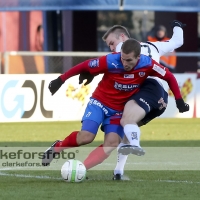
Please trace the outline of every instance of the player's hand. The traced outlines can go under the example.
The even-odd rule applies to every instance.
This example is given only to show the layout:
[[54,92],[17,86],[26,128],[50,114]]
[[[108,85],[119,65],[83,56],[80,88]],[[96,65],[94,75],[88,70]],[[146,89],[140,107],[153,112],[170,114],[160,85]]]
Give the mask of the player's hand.
[[50,82],[48,87],[52,95],[54,95],[57,91],[62,85],[63,83],[60,77],[56,78],[58,79],[53,80]]
[[189,104],[185,103],[183,99],[182,98],[180,99],[176,99],[176,105],[179,110],[180,114],[181,113],[189,111]]
[[84,85],[86,86],[87,85],[92,82],[92,81],[94,77],[93,75],[92,75],[88,72],[82,72],[79,76],[79,84],[82,84],[85,79],[87,79],[87,80]]
[[187,25],[185,24],[184,24],[181,22],[177,20],[173,20],[170,24],[172,28],[172,29],[177,26],[178,27],[183,28]]

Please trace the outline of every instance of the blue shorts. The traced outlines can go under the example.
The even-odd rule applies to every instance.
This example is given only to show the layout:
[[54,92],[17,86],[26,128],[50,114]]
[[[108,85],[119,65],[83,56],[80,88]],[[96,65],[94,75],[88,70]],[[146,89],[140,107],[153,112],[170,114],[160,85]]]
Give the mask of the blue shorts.
[[147,78],[142,85],[141,88],[138,93],[133,95],[130,99],[131,100],[132,99],[136,101],[138,105],[144,109],[146,113],[146,115],[141,121],[145,124],[152,120],[153,119],[161,115],[165,110],[167,106],[168,100],[168,94],[160,84],[156,80],[149,78]]
[[90,98],[90,100],[87,106],[84,114],[82,120],[82,129],[80,130],[84,130],[94,133],[92,134],[97,134],[98,129],[101,124],[102,124],[103,127],[107,127],[105,129],[105,134],[109,133],[110,132],[115,132],[121,137],[123,137],[121,130],[122,128],[120,124],[120,120],[122,116],[122,112],[117,111],[110,108],[104,105],[99,101],[93,98]]

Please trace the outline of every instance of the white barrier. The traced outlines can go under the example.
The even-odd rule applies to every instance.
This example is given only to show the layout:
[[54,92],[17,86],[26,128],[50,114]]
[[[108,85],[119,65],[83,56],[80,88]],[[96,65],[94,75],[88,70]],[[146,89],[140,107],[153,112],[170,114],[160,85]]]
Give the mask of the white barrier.
[[47,121],[68,120],[66,121],[77,120],[81,120],[83,114],[89,98],[96,87],[102,76],[98,76],[89,86],[78,85],[78,76],[73,77],[66,81],[64,85],[58,91],[53,97],[48,90],[48,85],[50,81],[58,77],[60,74],[38,74],[33,75],[0,75],[0,122],[14,122]]
[[195,105],[196,109],[196,113],[195,113],[197,118],[200,118],[200,73],[199,75],[196,82],[197,87],[196,92],[196,99],[195,97],[196,101],[196,107]]
[[169,96],[168,101],[168,105],[166,110],[161,117],[168,118],[174,117],[183,118],[192,118],[194,115],[196,110],[194,110],[195,106],[195,98],[197,87],[197,74],[175,74],[183,99],[190,105],[190,110],[187,112],[183,113],[179,113],[178,109],[177,109],[174,97],[172,93],[169,89],[169,88],[168,84],[164,81],[164,87],[167,92],[168,92]]
[[[78,82],[78,76],[73,77],[66,81],[64,85],[60,89],[53,97],[48,90],[48,85],[50,81],[58,77],[59,74],[36,74],[32,75],[0,75],[0,122],[14,122],[47,121],[58,121],[56,120],[64,121],[81,120],[81,119],[90,96],[97,86],[103,75],[96,76],[92,83],[87,86],[79,85]],[[169,118],[176,117],[180,118],[183,117],[185,118],[200,117],[200,88],[196,87],[200,84],[200,79],[196,79],[197,74],[175,74],[176,77],[186,102],[190,104],[190,111],[185,113],[178,113],[173,96],[169,93],[169,100],[168,107],[165,112],[161,117]],[[166,91],[170,91],[167,83],[164,83]]]
[[48,83],[53,79],[58,76],[52,75],[0,75],[0,89],[1,93],[0,100],[0,118],[1,122],[12,122],[35,121],[46,121],[52,119],[53,114],[54,104],[53,99],[47,89]]

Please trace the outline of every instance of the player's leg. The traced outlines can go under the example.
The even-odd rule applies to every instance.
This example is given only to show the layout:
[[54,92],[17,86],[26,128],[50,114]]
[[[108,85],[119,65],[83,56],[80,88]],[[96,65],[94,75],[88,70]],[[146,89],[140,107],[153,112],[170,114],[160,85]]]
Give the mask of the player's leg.
[[110,125],[105,125],[104,129],[105,131],[105,135],[103,147],[104,147],[104,151],[108,154],[109,154],[115,149],[116,149],[124,136],[123,127],[120,125],[112,124],[108,124]]
[[[167,94],[165,90],[163,88],[156,80],[152,79],[147,79],[143,84],[143,85],[140,91],[136,94],[132,96],[132,99],[134,99],[137,105],[131,108],[131,104],[129,104],[129,108],[125,106],[124,113],[123,113],[125,117],[130,118],[130,119],[123,118],[123,115],[121,121],[124,128],[125,135],[126,135],[130,143],[130,144],[135,146],[139,145],[139,140],[138,141],[133,138],[135,140],[131,141],[132,137],[132,132],[135,132],[135,138],[137,134],[137,139],[139,139],[140,134],[139,128],[136,124],[142,125],[142,123],[146,123],[154,118],[158,116],[158,114],[156,113],[152,113],[150,119],[148,113],[152,111],[152,110],[159,109],[157,110],[165,109],[167,105]],[[126,153],[125,149],[126,151],[125,146],[119,149],[119,152],[123,151],[123,153],[127,154],[128,152],[131,153],[136,154],[133,152],[129,152],[132,151],[130,146],[128,146],[127,151]],[[139,112],[142,108],[145,113],[144,117],[139,120],[138,119],[135,115],[138,115]],[[129,125],[133,125],[135,126],[131,126],[126,129],[127,122],[131,124]],[[131,119],[135,119],[135,121],[131,121]],[[128,115],[125,115],[127,111]],[[139,106],[141,109],[137,108]],[[140,116],[142,116],[141,113]]]
[[44,153],[42,161],[42,165],[47,166],[49,165],[51,161],[55,158],[56,154],[60,153],[63,150],[69,148],[77,147],[82,145],[87,144],[92,142],[96,136],[98,129],[99,126],[102,122],[104,118],[104,113],[101,107],[98,106],[94,104],[88,103],[88,104],[82,119],[82,126],[81,131],[74,131],[63,140],[62,141],[58,140],[53,143]]
[[75,131],[73,132],[63,140],[56,140],[44,153],[42,160],[42,165],[47,167],[56,156],[58,154],[63,150],[66,149],[80,146],[86,144],[91,143],[94,139],[98,130],[99,124],[90,120],[87,120],[83,122],[83,126],[85,124],[89,124],[89,128],[90,127],[94,128],[92,132],[82,130],[80,131]]
[[119,143],[121,138],[114,132],[110,132],[105,135],[104,143],[93,150],[83,162],[87,170],[101,163],[107,158],[108,158],[112,151],[117,148],[117,147]]
[[[124,168],[126,161],[128,156],[127,155],[123,155],[119,153],[118,154],[118,150],[121,146],[125,146],[123,145],[128,144],[128,141],[124,135],[123,127],[121,126],[117,128],[113,131],[117,132],[120,138],[120,141],[121,141],[117,148],[117,162],[116,166],[114,170],[113,176],[113,180],[123,180]],[[117,118],[119,119],[111,120],[116,124],[117,124],[121,123],[118,121],[117,123],[117,120],[120,120],[121,117]],[[105,128],[106,132],[105,130],[106,133],[110,132],[109,127],[110,126],[106,126]],[[121,140],[121,138],[122,138],[124,139]]]
[[[124,127],[120,126],[118,131],[115,131],[119,133],[117,134],[113,132],[110,133],[105,135],[104,146],[104,151],[108,153],[110,156],[111,151],[112,151],[117,148],[119,144],[122,139],[123,135],[124,135],[123,128]],[[113,180],[123,180],[123,171],[119,171],[121,170],[118,168],[114,169]],[[119,164],[116,166],[117,167],[119,167]],[[118,151],[117,154],[118,156]]]
[[105,132],[104,143],[92,151],[85,160],[84,163],[84,164],[86,167],[86,169],[89,169],[103,162],[118,145],[123,137],[124,135],[123,129],[121,125],[120,124],[121,114],[115,115],[116,113],[116,111],[111,110],[113,109],[106,108],[108,112],[107,114],[107,118],[105,119],[101,128],[103,132],[104,131]]
[[[120,153],[118,153],[119,148],[122,146],[129,144],[129,143],[127,139],[124,135],[123,128],[122,126],[118,127],[116,126],[114,130],[111,131],[117,132],[121,139],[122,138],[123,138],[122,143],[121,141],[117,148],[117,162],[116,166],[114,170],[113,176],[113,180],[122,180],[122,179],[124,172],[124,167],[128,156]],[[103,144],[102,144],[88,156],[85,162],[85,166],[86,165],[88,165],[88,168],[92,168],[90,167],[100,163],[98,160],[96,164],[94,163],[96,162],[91,160],[96,160],[92,158],[93,156],[97,158],[97,154],[102,154],[101,158],[99,160],[103,159],[102,160],[101,162],[107,158],[105,151],[102,151]],[[108,133],[110,133],[110,126],[106,125],[105,124],[102,128],[101,126],[101,130],[107,134],[106,135],[106,137],[108,137],[107,135],[111,135],[106,133]],[[115,121],[116,124],[118,124],[120,123]],[[112,145],[106,145],[109,146],[114,146]],[[117,119],[120,120],[120,118]],[[105,153],[105,157],[104,155]],[[112,142],[113,144],[113,141]],[[100,153],[99,152],[100,150]],[[87,161],[87,164],[86,163]]]
[[118,152],[121,147],[126,145],[130,143],[128,141],[126,137],[127,136],[124,136],[122,141],[120,143],[117,148],[117,161],[115,169],[114,168],[114,173],[113,180],[123,180],[124,170],[125,165],[128,157],[128,155],[124,155]]
[[[144,153],[143,149],[141,148],[140,147],[139,139],[140,135],[140,130],[138,126],[137,127],[137,122],[139,122],[145,115],[145,110],[136,103],[135,100],[130,100],[126,105],[124,109],[123,116],[121,120],[121,123],[124,128],[124,132],[126,137],[128,138],[128,141],[127,140],[123,140],[123,143],[120,143],[118,147],[118,155],[117,164],[114,171],[114,175],[117,177],[121,177],[118,175],[123,175],[124,171],[124,167],[127,159],[127,155],[123,155],[124,153],[129,154],[129,153],[133,153],[139,155],[143,155]],[[126,148],[131,146],[132,147],[134,146],[134,148],[129,148],[128,149]],[[127,145],[128,142],[131,144],[129,145]],[[127,153],[127,149],[129,152]],[[134,114],[137,113],[137,115]]]
[[99,124],[97,122],[90,120],[85,120],[82,122],[82,126],[81,131],[75,131],[73,132],[63,140],[62,141],[58,141],[55,146],[55,152],[60,152],[65,149],[69,148],[76,147],[83,145],[88,144],[92,142],[96,136],[97,131],[98,131]]
[[[134,100],[130,100],[126,103],[121,121],[121,124],[124,128],[124,132],[130,144],[131,145],[126,145],[119,148],[119,153],[125,154],[126,155],[130,153],[137,155],[144,155],[145,152],[144,151],[140,146],[140,129],[137,124],[145,116],[146,112],[143,107],[142,107]],[[148,108],[147,104],[148,104],[147,101],[145,104]],[[130,149],[129,147],[131,146],[132,148]]]
[[[121,180],[124,174],[124,169],[128,156],[129,155],[124,155],[118,152],[121,147],[124,146],[128,145],[130,144],[125,135],[123,139],[120,143],[117,148],[117,162],[116,166],[114,170],[114,176],[113,180]],[[153,112],[148,113],[138,124],[139,127],[144,125],[148,123],[150,121],[156,117],[160,116],[164,111],[156,110],[158,111],[157,113]]]
[[[141,89],[139,96],[143,96],[143,91],[149,91],[149,93],[155,92],[155,90],[158,91],[158,95],[155,95],[155,96],[154,100],[150,102],[151,106],[155,107],[148,113],[145,116],[138,124],[139,127],[146,124],[155,118],[161,115],[162,115],[166,108],[166,105],[168,101],[168,95],[166,91],[158,84],[160,83],[153,84],[155,85],[148,84],[147,85],[148,88],[144,85]],[[117,159],[117,163],[114,172],[114,174],[118,174],[119,175],[115,177],[121,177],[121,174],[122,176],[124,172],[124,168],[128,155],[124,155],[118,152]],[[125,135],[121,143],[119,144],[118,149],[119,151],[119,148],[128,144],[128,142],[126,137]],[[160,99],[163,99],[163,101],[161,100],[160,102]],[[149,82],[148,80],[147,82]],[[148,86],[150,85],[150,87]]]

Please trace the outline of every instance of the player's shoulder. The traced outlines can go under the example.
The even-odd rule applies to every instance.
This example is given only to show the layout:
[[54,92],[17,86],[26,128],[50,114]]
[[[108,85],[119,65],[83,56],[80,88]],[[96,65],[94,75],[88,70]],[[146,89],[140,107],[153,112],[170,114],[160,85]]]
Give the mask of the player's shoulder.
[[107,57],[107,63],[108,71],[117,73],[118,72],[122,72],[120,71],[124,70],[121,60],[121,53],[115,53],[117,52],[109,54],[105,57]]
[[113,62],[119,64],[121,61],[121,53],[115,53],[117,52],[109,54],[106,56],[107,63],[112,63]]
[[107,58],[107,63],[114,63],[119,64],[121,61],[121,53],[118,53],[117,52],[109,54],[105,57],[107,57],[106,60]]
[[120,60],[121,54],[120,52],[115,52],[111,53],[106,56],[107,58],[107,60]]
[[141,54],[140,57],[140,59],[136,67],[134,68],[135,70],[148,67],[152,66],[152,62],[153,60],[148,56]]

